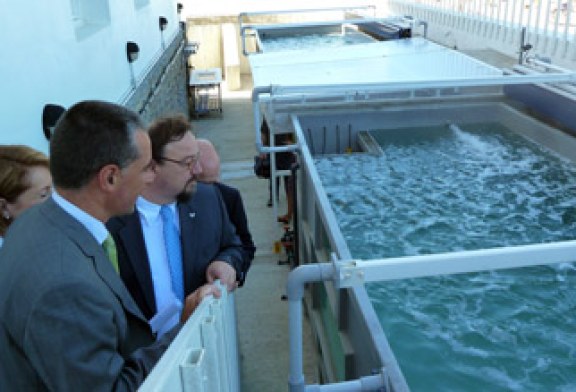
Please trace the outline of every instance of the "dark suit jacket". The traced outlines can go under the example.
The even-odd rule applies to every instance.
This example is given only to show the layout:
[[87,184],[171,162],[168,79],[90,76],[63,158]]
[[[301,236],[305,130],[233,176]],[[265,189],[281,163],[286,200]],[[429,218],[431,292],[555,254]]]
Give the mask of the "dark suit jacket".
[[[206,269],[213,260],[222,260],[233,266],[240,276],[244,256],[241,243],[235,232],[235,228],[230,222],[221,196],[217,189],[212,185],[198,183],[194,197],[187,203],[177,203],[180,224],[185,296],[188,295],[206,282]],[[145,245],[139,214],[136,210],[135,213],[129,215],[113,218],[106,224],[116,243],[121,277],[141,310],[148,319],[152,318],[157,312],[149,261]]]
[[44,203],[28,210],[12,224],[0,253],[0,390],[5,391],[112,391],[136,390],[169,344],[174,334],[168,333],[156,343],[147,322],[113,268],[103,249],[85,227],[59,207],[53,200],[49,199]]
[[239,281],[239,285],[243,285],[245,278],[255,254],[256,248],[249,230],[247,218],[242,198],[239,190],[231,186],[222,183],[216,182],[215,185],[219,190],[222,196],[229,216],[236,229],[236,233],[239,237],[242,243],[244,254],[245,252],[245,261],[242,267],[242,275]]

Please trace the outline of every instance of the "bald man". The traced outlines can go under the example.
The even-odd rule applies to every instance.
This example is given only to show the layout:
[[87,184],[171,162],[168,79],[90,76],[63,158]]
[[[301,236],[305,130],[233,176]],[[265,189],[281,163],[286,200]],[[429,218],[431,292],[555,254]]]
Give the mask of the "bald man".
[[239,280],[239,286],[243,285],[247,273],[255,254],[256,249],[249,230],[247,218],[241,195],[238,189],[220,182],[220,159],[213,145],[209,140],[203,139],[197,139],[200,152],[200,164],[203,172],[198,175],[198,180],[204,182],[213,184],[220,192],[224,201],[230,220],[236,228],[236,232],[242,243],[243,251],[245,255],[245,261],[242,267],[242,273]]

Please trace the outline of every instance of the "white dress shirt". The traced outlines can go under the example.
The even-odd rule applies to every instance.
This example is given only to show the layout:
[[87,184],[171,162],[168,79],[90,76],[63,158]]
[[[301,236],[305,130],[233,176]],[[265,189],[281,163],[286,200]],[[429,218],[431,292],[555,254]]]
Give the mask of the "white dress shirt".
[[[164,239],[162,219],[160,215],[160,205],[151,202],[140,196],[136,202],[136,206],[139,216],[141,224],[152,277],[157,312],[150,321],[150,325],[152,329],[159,337],[173,327],[179,322],[180,316],[183,306],[182,302],[177,298],[172,289],[170,270]],[[173,210],[177,229],[180,230],[177,207],[175,202],[168,206]]]
[[56,205],[58,205],[66,212],[78,221],[93,235],[97,242],[101,245],[108,236],[109,233],[106,227],[102,222],[68,201],[61,196],[54,189],[51,196]]

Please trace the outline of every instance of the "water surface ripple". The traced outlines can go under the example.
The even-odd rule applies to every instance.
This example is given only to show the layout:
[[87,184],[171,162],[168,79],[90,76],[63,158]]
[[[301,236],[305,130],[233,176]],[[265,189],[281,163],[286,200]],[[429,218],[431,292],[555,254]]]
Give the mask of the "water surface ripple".
[[[462,126],[459,130],[442,127],[372,131],[385,152],[383,158],[360,154],[316,158],[317,168],[344,235],[354,257],[365,259],[446,252],[568,240],[576,238],[576,166],[495,123]],[[412,391],[576,391],[576,272],[573,264],[556,265],[368,284],[368,292],[404,374]]]

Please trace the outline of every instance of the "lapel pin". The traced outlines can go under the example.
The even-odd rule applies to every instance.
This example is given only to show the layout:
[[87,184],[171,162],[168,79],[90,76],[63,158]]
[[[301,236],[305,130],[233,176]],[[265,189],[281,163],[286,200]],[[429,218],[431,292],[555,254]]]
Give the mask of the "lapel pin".
[[193,213],[189,213],[189,217],[191,218],[195,218],[196,213],[194,211]]

